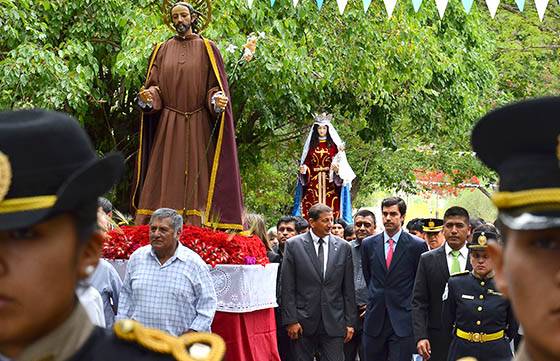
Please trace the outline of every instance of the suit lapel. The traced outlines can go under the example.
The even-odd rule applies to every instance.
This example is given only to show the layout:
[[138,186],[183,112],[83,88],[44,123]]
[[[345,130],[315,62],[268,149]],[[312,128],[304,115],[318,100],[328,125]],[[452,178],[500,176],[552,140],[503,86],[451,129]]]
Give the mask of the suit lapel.
[[447,257],[445,248],[445,244],[438,249],[439,252],[437,256],[439,266],[442,272],[445,276],[445,280],[449,279],[450,275],[448,266],[447,261]]
[[466,270],[471,271],[472,271],[472,266],[470,262],[470,255],[471,253],[470,248],[467,255],[466,266]]
[[308,232],[303,238],[304,243],[304,247],[312,263],[315,270],[316,275],[318,276],[320,280],[322,280],[318,258],[315,250],[312,238],[310,233]]
[[387,272],[386,262],[385,258],[384,249],[384,237],[383,233],[382,233],[378,236],[377,241],[374,245],[374,251],[380,262],[385,272]]
[[338,252],[338,248],[339,248],[338,242],[334,237],[330,236],[329,235],[328,243],[329,241],[328,252],[327,265],[325,273],[325,280],[330,277],[331,274],[333,274],[334,266]]
[[394,269],[399,261],[406,252],[407,252],[409,244],[409,240],[405,232],[403,230],[396,245],[396,246],[392,260],[390,265],[389,272]]

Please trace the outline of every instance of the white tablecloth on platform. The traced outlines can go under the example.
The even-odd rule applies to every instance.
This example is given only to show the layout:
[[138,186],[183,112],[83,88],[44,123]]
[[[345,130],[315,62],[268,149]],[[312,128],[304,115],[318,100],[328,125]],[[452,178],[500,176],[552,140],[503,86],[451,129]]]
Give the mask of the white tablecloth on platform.
[[[276,282],[278,267],[278,263],[272,263],[264,266],[258,265],[218,265],[214,268],[208,266],[213,279],[218,301],[217,311],[237,313],[243,313],[270,308],[277,307],[276,298]],[[127,260],[108,260],[115,268],[123,280],[126,272],[126,266]]]

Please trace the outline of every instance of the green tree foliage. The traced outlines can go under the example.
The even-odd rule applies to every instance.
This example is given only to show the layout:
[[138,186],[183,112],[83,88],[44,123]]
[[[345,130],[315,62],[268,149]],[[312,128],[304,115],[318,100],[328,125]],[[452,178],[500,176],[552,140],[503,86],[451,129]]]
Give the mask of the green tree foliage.
[[[353,189],[357,206],[366,205],[367,194],[378,189],[417,190],[413,172],[417,169],[452,171],[458,182],[475,174],[490,181],[494,178],[470,153],[469,137],[473,122],[489,108],[520,97],[557,93],[559,89],[559,7],[551,4],[542,24],[532,9],[521,14],[508,5],[502,5],[495,21],[490,18],[483,2],[476,3],[471,15],[465,15],[459,1],[451,0],[443,20],[439,19],[434,2],[425,2],[416,14],[408,1],[400,0],[391,19],[387,19],[382,1],[374,1],[366,14],[358,1],[350,2],[344,15],[339,15],[334,1],[328,1],[320,11],[312,1],[301,2],[295,9],[287,0],[278,1],[272,8],[267,1],[258,0],[250,10],[244,0],[217,0],[212,5],[212,22],[203,34],[217,43],[225,59],[230,78],[244,191],[247,207],[273,218],[289,211],[301,149],[315,111],[329,111],[335,115],[335,125],[346,143],[349,160],[358,176]],[[129,174],[118,187],[114,198],[120,207],[126,209],[136,149],[138,116],[133,100],[144,79],[149,55],[154,44],[174,35],[162,19],[161,1],[88,0],[76,1],[48,0],[0,0],[0,108],[42,107],[71,112],[85,125],[101,153],[119,149],[127,158]],[[260,36],[254,61],[239,63],[241,48],[250,32]]]

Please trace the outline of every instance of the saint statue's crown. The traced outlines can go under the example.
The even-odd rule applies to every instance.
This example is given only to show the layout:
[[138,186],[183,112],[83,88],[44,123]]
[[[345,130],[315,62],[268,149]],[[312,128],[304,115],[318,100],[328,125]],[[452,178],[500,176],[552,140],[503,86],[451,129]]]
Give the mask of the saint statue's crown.
[[334,116],[325,112],[323,113],[317,114],[314,114],[314,119],[315,123],[324,124],[330,123],[332,121],[333,117]]

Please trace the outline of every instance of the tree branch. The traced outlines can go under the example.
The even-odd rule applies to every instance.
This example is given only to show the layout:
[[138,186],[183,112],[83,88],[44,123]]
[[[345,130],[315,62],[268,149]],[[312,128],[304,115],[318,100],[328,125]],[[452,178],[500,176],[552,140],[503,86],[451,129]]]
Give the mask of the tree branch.
[[117,43],[111,40],[107,39],[95,38],[90,38],[91,42],[96,43],[101,43],[108,44],[114,47],[115,49],[120,50],[121,48],[121,46]]

